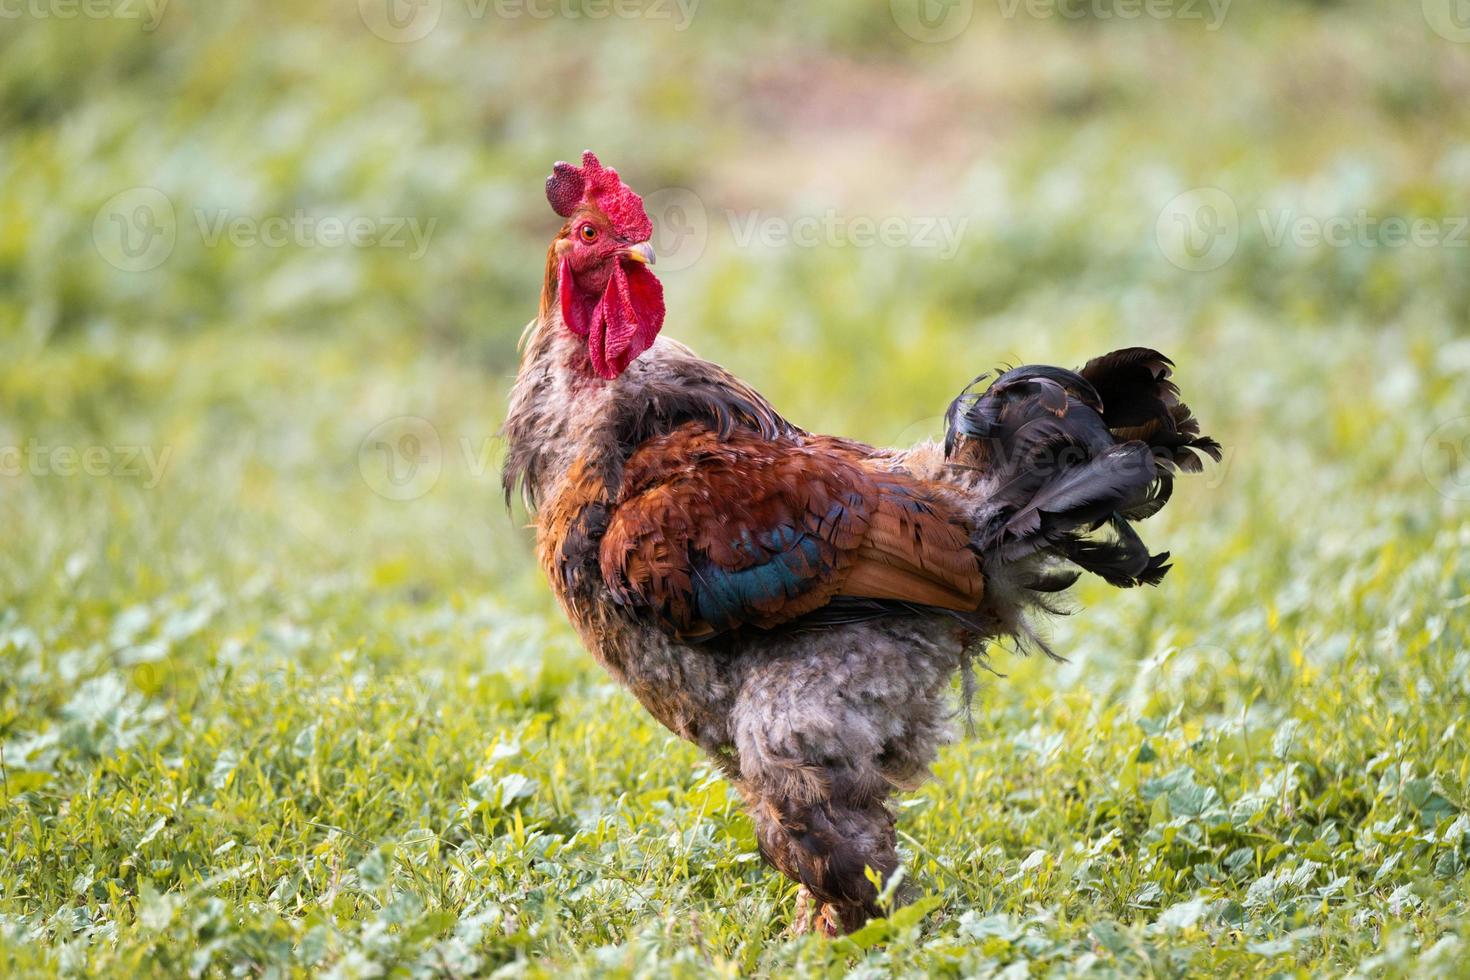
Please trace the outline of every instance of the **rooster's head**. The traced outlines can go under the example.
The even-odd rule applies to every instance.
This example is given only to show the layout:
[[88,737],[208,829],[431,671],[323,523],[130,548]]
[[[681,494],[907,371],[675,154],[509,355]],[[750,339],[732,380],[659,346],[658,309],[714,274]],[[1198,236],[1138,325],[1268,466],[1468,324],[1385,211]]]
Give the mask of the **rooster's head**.
[[556,213],[568,219],[549,252],[546,306],[552,301],[551,282],[556,277],[555,297],[567,328],[585,339],[592,370],[603,379],[613,379],[654,343],[665,315],[662,286],[649,268],[655,258],[649,241],[653,229],[640,197],[620,180],[616,171],[602,166],[592,151],[585,151],[580,167],[558,161],[546,183],[546,195]]

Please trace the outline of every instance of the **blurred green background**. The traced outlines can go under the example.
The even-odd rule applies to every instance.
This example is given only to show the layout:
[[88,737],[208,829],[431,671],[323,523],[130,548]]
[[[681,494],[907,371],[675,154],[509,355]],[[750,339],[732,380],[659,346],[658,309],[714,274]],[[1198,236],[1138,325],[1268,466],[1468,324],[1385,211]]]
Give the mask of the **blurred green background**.
[[[356,3],[17,0],[0,9],[0,736],[6,828],[0,838],[0,935],[13,969],[238,972],[712,971],[989,970],[1450,971],[1467,953],[1466,593],[1470,575],[1470,13],[1456,0],[833,2],[366,0]],[[869,949],[782,943],[785,886],[756,866],[748,825],[693,752],[654,727],[577,652],[533,564],[525,513],[500,501],[498,425],[557,222],[541,191],[551,163],[591,147],[651,202],[670,314],[665,329],[758,387],[798,424],[891,445],[936,435],[946,401],[981,370],[1026,360],[1070,364],[1121,345],[1148,344],[1174,356],[1187,398],[1228,449],[1224,464],[1186,485],[1146,537],[1178,558],[1163,588],[1126,594],[1085,586],[1082,613],[1053,628],[1065,667],[1006,658],[977,703],[977,737],[951,748],[911,816],[911,865],[945,909]]]

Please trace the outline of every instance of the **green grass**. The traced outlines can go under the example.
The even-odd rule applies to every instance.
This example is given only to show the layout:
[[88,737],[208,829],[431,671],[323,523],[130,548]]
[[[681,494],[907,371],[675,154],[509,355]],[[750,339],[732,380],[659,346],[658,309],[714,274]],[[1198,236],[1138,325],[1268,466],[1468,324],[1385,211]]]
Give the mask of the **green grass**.
[[[1470,50],[1431,33],[1414,3],[1288,3],[1232,8],[1219,31],[1162,21],[1004,19],[980,3],[968,32],[946,45],[911,43],[882,10],[701,7],[685,32],[641,21],[475,20],[454,4],[424,42],[392,46],[364,30],[351,3],[309,17],[281,2],[169,8],[153,33],[126,22],[21,18],[0,34],[0,584],[0,968],[6,975],[844,975],[1462,975],[1470,966],[1470,475],[1470,247],[1297,246],[1272,240],[1275,219],[1355,214],[1452,223],[1469,208]],[[1088,584],[1051,636],[1066,665],[997,652],[974,705],[974,734],[944,749],[932,781],[901,804],[901,842],[914,903],[845,940],[788,939],[794,889],[759,863],[750,821],[699,753],[659,728],[580,651],[534,567],[525,515],[500,503],[497,428],[554,223],[539,190],[549,164],[588,145],[642,189],[691,187],[711,216],[708,248],[688,269],[664,271],[672,333],[734,369],[805,426],[893,444],[933,435],[950,394],[999,361],[1074,362],[1119,345],[1148,342],[1175,356],[1186,395],[1228,454],[1144,530],[1177,560],[1162,588],[1123,593]],[[725,214],[821,215],[967,218],[958,254],[885,247],[739,247]],[[436,221],[426,250],[208,243],[194,215],[288,216],[296,212]],[[1219,269],[1190,273],[1164,259],[1154,229],[1167,200],[1200,185],[1224,189],[1240,212],[1238,249]],[[173,253],[149,271],[116,269],[93,243],[93,221],[112,195],[140,184],[165,192],[179,220]],[[432,425],[439,478],[413,500],[388,499],[374,440],[405,415]]]

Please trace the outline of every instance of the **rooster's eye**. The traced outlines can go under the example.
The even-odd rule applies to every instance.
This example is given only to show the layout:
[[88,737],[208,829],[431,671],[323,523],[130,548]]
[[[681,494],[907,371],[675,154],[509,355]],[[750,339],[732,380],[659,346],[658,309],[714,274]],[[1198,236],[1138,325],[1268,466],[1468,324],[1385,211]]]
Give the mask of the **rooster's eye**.
[[597,229],[593,226],[589,224],[585,224],[580,228],[580,233],[583,240],[587,242],[591,242],[597,238]]

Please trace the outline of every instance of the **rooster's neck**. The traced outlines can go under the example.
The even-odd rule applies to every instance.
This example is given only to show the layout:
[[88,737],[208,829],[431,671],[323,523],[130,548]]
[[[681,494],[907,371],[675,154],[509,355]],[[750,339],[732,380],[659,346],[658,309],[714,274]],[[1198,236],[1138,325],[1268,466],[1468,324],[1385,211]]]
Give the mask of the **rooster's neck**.
[[503,477],[508,496],[518,483],[533,507],[556,486],[579,456],[590,455],[594,458],[612,448],[601,445],[609,428],[608,413],[618,382],[603,381],[592,372],[584,339],[566,328],[554,304],[547,315],[542,315],[528,328],[521,365],[513,388],[504,430],[508,445]]
[[724,433],[741,426],[770,439],[801,435],[759,393],[715,364],[699,358],[689,348],[662,335],[615,379],[603,380],[592,369],[585,338],[568,329],[554,304],[549,315],[538,317],[528,331],[504,429],[509,446],[502,478],[508,498],[518,484],[533,509],[556,493],[579,460],[594,468],[609,499],[617,494],[625,461],[643,442],[689,423]]

